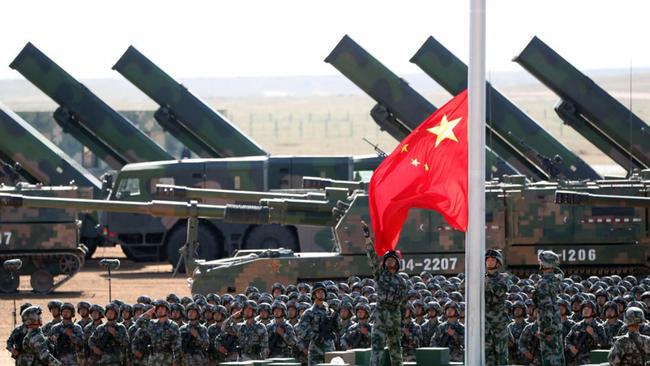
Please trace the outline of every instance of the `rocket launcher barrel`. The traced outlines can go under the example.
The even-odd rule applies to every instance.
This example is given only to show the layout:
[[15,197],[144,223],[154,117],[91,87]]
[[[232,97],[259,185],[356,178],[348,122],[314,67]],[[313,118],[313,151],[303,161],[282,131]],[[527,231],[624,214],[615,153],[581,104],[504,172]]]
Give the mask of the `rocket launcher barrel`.
[[[324,61],[331,64],[378,103],[370,112],[372,117],[381,128],[391,134],[396,140],[400,141],[435,111],[437,108],[416,91],[405,81],[391,71],[348,36],[345,35]],[[487,150],[486,177],[494,176],[511,175],[520,173],[530,175],[527,171],[517,171],[509,158],[509,147],[504,143],[495,139]]]
[[176,81],[131,45],[112,68],[118,72],[158,104],[160,108],[154,115],[163,128],[170,127],[169,132],[185,143],[193,151],[202,157],[230,157],[264,155],[269,154],[224,117],[190,92],[186,87]]
[[33,45],[28,43],[9,66],[16,70],[56,102],[61,107],[55,117],[68,115],[67,120],[72,124],[76,124],[77,128],[73,129],[69,126],[61,126],[72,132],[76,130],[79,140],[87,139],[94,140],[95,144],[91,148],[101,145],[104,149],[99,149],[97,153],[100,157],[109,149],[114,159],[131,163],[162,160],[170,160],[175,159],[147,136],[130,121],[110,107]]
[[261,199],[260,204],[269,208],[270,218],[271,222],[280,222],[284,224],[326,226],[330,226],[334,227],[337,221],[333,211],[335,204],[329,201],[319,201],[288,199]]
[[603,205],[625,207],[650,207],[650,197],[638,196],[603,195],[582,192],[564,191],[557,191],[555,197],[555,202],[558,204],[581,205]]
[[[547,174],[549,178],[586,179],[597,179],[601,178],[595,170],[551,135],[540,125],[512,103],[509,99],[492,87],[490,83],[486,83],[486,114],[489,128],[497,135],[506,141],[531,163],[536,166],[530,169],[538,169]],[[456,95],[467,88],[467,76],[468,70],[466,65],[433,37],[429,37],[426,41],[410,60],[419,67],[452,95]]]
[[[600,87],[596,83],[573,66],[537,37],[533,37],[523,51],[513,59],[542,83],[554,92],[566,103],[570,103],[574,114],[577,118],[573,121],[558,113],[564,120],[587,138],[591,140],[593,135],[600,135],[594,144],[610,156],[619,164],[629,170],[633,168],[650,168],[650,129],[647,124],[631,111]],[[568,107],[564,106],[565,113]]]
[[19,163],[21,168],[20,175],[27,175],[31,183],[39,182],[45,185],[69,185],[72,181],[76,185],[83,187],[91,187],[98,193],[101,188],[101,182],[89,172],[39,132],[23,119],[4,105],[0,103],[0,154],[11,164]]
[[352,181],[336,180],[327,178],[313,177],[303,177],[303,189],[325,189],[329,187],[344,188],[350,191],[361,190],[367,190],[368,182],[356,181]]
[[192,200],[205,199],[228,199],[240,202],[250,202],[257,203],[263,199],[284,198],[295,199],[318,200],[326,200],[326,194],[321,192],[309,192],[302,194],[291,193],[273,192],[243,191],[237,190],[209,189],[170,185],[158,184],[156,187],[156,198],[175,200],[174,199]]

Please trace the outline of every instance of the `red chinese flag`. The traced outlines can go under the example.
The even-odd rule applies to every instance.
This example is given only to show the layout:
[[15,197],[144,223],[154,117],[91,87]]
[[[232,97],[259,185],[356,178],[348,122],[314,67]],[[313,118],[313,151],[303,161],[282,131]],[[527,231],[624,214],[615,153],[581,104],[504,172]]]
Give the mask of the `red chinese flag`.
[[452,227],[465,231],[467,226],[468,208],[467,184],[468,178],[468,161],[467,118],[468,114],[467,91],[465,90],[436,111],[399,144],[395,150],[382,162],[372,175],[369,190],[370,213],[375,239],[375,249],[379,256],[396,247],[403,224],[410,208],[430,209],[439,212]]

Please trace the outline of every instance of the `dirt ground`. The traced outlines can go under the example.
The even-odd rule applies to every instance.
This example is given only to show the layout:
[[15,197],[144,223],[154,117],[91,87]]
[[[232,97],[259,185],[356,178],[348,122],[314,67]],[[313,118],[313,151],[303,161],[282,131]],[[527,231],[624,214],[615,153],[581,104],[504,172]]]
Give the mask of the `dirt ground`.
[[[108,303],[108,277],[105,269],[97,264],[101,258],[119,258],[121,262],[120,268],[112,273],[112,298],[122,300],[131,303],[135,302],[137,296],[144,294],[156,299],[173,292],[180,296],[189,295],[190,291],[184,274],[171,278],[172,265],[165,263],[135,263],[125,259],[121,249],[117,248],[98,248],[93,259],[87,262],[79,274],[50,294],[46,295],[38,295],[32,292],[29,283],[29,276],[21,277],[20,291],[15,298],[18,308],[22,302],[29,302],[35,305],[40,305],[44,310],[44,323],[50,320],[49,314],[46,310],[48,301],[55,299],[75,304],[79,301],[83,300],[104,305]],[[5,349],[7,339],[13,326],[13,296],[0,295],[0,340],[2,347],[0,354],[0,365],[13,365],[13,360]],[[17,321],[21,320],[18,314]]]

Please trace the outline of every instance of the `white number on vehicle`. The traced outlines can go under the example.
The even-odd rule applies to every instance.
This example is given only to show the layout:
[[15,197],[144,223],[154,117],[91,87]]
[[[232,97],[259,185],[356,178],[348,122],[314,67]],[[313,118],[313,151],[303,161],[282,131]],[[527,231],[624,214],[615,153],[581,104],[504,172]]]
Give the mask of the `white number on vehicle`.
[[[597,257],[596,253],[596,249],[570,249],[554,250],[561,258],[562,262],[591,262],[595,261]],[[542,251],[539,249],[538,253]]]
[[452,271],[456,269],[458,258],[454,257],[444,257],[440,258],[434,257],[436,258],[424,258],[421,262],[417,262],[412,259],[405,260],[407,259],[402,260],[402,268],[412,271],[416,270],[417,271],[421,270],[428,271]]
[[0,234],[0,245],[2,245],[9,246],[11,241],[12,235],[12,233],[10,232],[3,232],[1,233]]

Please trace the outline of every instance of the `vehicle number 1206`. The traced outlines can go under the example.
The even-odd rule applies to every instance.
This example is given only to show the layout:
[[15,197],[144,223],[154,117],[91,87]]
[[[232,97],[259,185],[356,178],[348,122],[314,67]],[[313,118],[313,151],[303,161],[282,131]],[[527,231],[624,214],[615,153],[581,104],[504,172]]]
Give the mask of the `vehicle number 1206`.
[[406,269],[410,271],[430,271],[434,272],[439,271],[451,271],[455,270],[458,262],[458,257],[444,257],[442,258],[425,258],[420,261],[412,259],[402,259],[402,268]]

